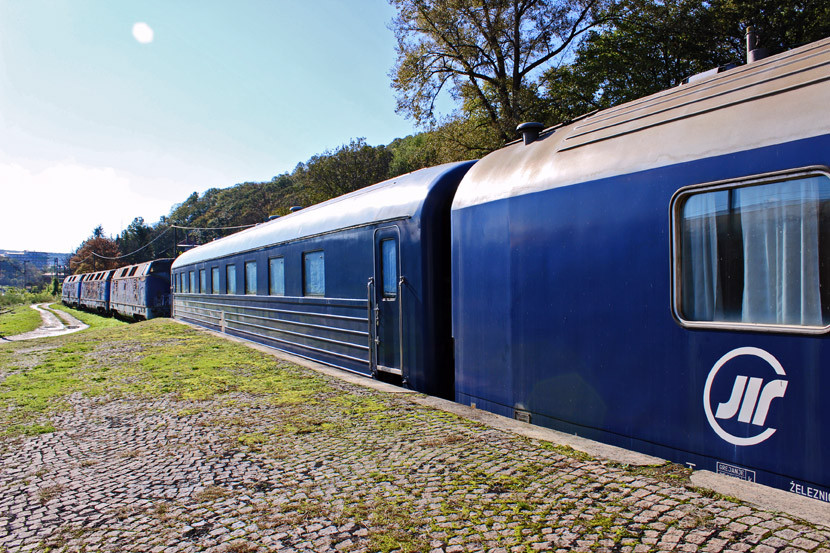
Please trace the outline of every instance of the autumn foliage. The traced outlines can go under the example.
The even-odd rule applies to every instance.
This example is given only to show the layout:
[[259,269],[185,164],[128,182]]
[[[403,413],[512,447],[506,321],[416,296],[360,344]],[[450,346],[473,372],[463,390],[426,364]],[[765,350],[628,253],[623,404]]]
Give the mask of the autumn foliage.
[[116,257],[120,255],[119,247],[114,240],[104,237],[102,227],[98,226],[93,232],[93,235],[82,243],[71,258],[69,262],[70,270],[73,274],[84,273],[116,268],[124,264],[122,260],[103,259],[107,257]]

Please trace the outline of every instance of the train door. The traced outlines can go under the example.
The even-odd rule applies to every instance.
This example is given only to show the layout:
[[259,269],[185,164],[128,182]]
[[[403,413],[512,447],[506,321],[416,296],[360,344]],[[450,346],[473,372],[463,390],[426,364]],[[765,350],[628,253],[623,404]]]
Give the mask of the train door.
[[373,360],[377,371],[402,375],[401,335],[402,309],[400,294],[400,241],[398,227],[387,227],[376,230],[374,240],[374,282],[372,295],[374,328]]

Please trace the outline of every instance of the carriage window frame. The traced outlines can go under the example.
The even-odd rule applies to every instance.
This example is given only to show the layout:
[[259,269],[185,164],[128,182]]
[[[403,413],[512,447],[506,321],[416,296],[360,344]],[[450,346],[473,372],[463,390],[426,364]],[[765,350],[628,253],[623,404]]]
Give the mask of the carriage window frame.
[[254,260],[244,262],[245,295],[257,295],[257,262]]
[[[321,249],[302,252],[303,297],[325,297],[325,252]],[[319,280],[312,281],[309,277],[313,276],[309,270],[309,262],[314,263],[317,259],[316,254],[319,254],[320,274]]]
[[[276,256],[268,258],[268,269],[269,295],[274,296],[285,296],[285,260],[284,256]],[[275,271],[275,267],[279,267],[279,271]]]
[[[389,299],[397,298],[398,292],[398,241],[396,237],[381,238],[380,243],[381,264],[380,262],[382,297]],[[388,248],[391,244],[391,249]]]
[[221,289],[220,286],[219,267],[214,265],[211,269],[211,294],[219,294]]
[[204,294],[208,292],[207,285],[206,270],[203,268],[199,270],[199,281],[200,293]]
[[[764,333],[811,335],[823,335],[830,332],[830,320],[824,326],[814,326],[744,321],[715,321],[697,320],[684,317],[682,284],[683,270],[681,227],[683,223],[682,211],[688,198],[694,195],[710,192],[725,191],[817,177],[823,177],[830,181],[830,166],[810,166],[801,168],[685,186],[675,192],[670,200],[671,260],[671,313],[676,322],[684,328],[697,329],[758,332]],[[825,310],[825,305],[821,305],[821,309]]]
[[226,286],[225,288],[226,294],[232,295],[236,295],[238,290],[237,286],[236,275],[236,264],[227,264],[226,267]]

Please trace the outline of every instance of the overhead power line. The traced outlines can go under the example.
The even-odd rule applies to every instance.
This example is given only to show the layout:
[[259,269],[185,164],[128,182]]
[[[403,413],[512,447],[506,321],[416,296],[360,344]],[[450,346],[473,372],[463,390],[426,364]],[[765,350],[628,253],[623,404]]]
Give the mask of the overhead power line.
[[134,251],[127,254],[122,255],[113,257],[104,256],[91,251],[91,255],[101,259],[111,260],[115,260],[120,259],[131,256],[143,250],[155,242],[163,236],[169,231],[171,227],[169,227],[163,231],[152,240],[143,246]]

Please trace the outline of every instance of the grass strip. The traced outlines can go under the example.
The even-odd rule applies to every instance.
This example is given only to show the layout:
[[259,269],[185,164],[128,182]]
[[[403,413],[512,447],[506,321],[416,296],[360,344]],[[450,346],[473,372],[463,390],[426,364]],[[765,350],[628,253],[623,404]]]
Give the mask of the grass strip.
[[62,311],[71,315],[83,323],[89,325],[90,329],[105,328],[122,327],[130,323],[112,317],[108,317],[89,312],[67,307],[59,303],[49,304],[49,308]]
[[5,344],[0,350],[0,425],[6,435],[16,435],[38,433],[51,428],[50,415],[67,407],[69,395],[79,393],[87,397],[102,396],[112,399],[131,397],[153,398],[170,393],[183,400],[205,400],[236,392],[268,395],[264,400],[286,405],[308,402],[331,389],[325,379],[304,369],[277,361],[271,356],[236,343],[219,339],[166,319],[155,319],[141,323],[94,326],[84,332],[40,339],[37,344],[18,342]]
[[16,305],[11,307],[3,308],[0,314],[0,336],[10,336],[27,332],[37,329],[43,323],[39,312],[33,309],[28,305]]

